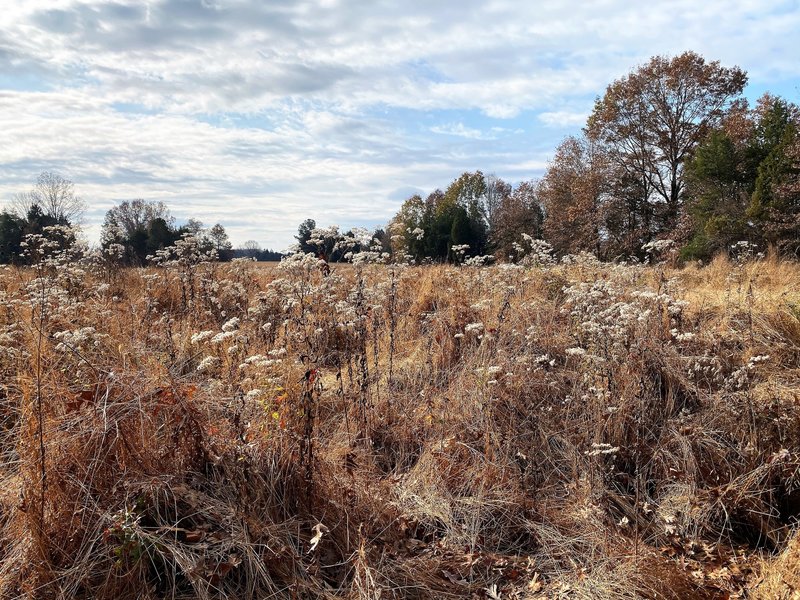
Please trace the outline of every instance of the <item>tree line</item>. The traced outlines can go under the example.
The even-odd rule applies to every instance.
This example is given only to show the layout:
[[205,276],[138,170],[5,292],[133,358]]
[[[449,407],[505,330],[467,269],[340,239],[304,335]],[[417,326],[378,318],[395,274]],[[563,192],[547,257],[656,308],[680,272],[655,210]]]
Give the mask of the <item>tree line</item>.
[[124,201],[107,212],[104,221],[101,237],[101,248],[106,251],[113,247],[118,261],[126,266],[140,266],[145,264],[160,251],[173,246],[180,240],[188,236],[198,239],[200,251],[218,261],[226,262],[236,258],[249,258],[262,261],[280,260],[283,255],[275,251],[262,249],[258,243],[250,239],[238,248],[233,248],[225,229],[219,222],[208,229],[197,219],[191,218],[183,225],[177,226],[166,205],[162,202],[147,201],[140,199]]
[[[143,266],[161,251],[174,246],[179,240],[191,236],[197,239],[199,251],[222,262],[241,257],[263,261],[280,260],[284,254],[268,249],[262,249],[258,243],[251,240],[234,249],[223,226],[218,223],[208,229],[198,220],[191,218],[184,224],[178,226],[165,203],[135,199],[130,201],[124,201],[107,211],[102,228],[100,247],[106,259],[111,260],[122,266]],[[23,264],[28,260],[24,251],[26,236],[38,234],[57,242],[56,247],[64,249],[78,242],[73,230],[85,209],[85,203],[76,195],[73,182],[58,174],[43,171],[31,191],[16,195],[10,205],[0,213],[0,264]]]
[[393,252],[418,260],[456,261],[455,248],[473,255],[490,253],[500,260],[518,259],[521,233],[548,242],[557,255],[591,252],[603,260],[645,258],[655,242],[677,247],[683,260],[705,259],[743,244],[763,250],[772,247],[784,255],[798,256],[800,244],[800,109],[788,100],[767,93],[752,107],[742,95],[748,77],[739,67],[726,68],[691,51],[675,57],[656,57],[610,85],[597,100],[581,134],[568,137],[558,146],[542,178],[515,186],[479,171],[463,174],[442,191],[437,189],[424,199],[417,194],[406,200],[389,226]]
[[463,173],[443,191],[439,189],[432,192],[424,199],[419,195],[412,196],[403,203],[399,211],[386,227],[375,229],[371,234],[362,230],[341,231],[336,226],[320,228],[313,219],[307,219],[299,226],[294,250],[305,253],[313,253],[329,262],[345,261],[351,253],[371,251],[396,261],[431,262],[460,262],[466,256],[480,256],[492,251],[505,259],[514,258],[524,234],[541,239],[544,213],[536,195],[536,183],[532,181],[523,182],[514,187],[494,175],[485,175],[480,171]]
[[[653,244],[678,248],[683,260],[706,259],[744,244],[762,250],[773,248],[787,257],[800,255],[800,110],[794,102],[766,93],[752,107],[742,95],[748,76],[739,67],[725,67],[690,51],[674,57],[657,56],[610,84],[594,106],[581,133],[562,140],[541,179],[512,184],[479,170],[462,174],[444,189],[408,198],[388,225],[373,232],[340,231],[337,227],[319,228],[313,219],[305,219],[298,229],[296,251],[311,252],[331,261],[345,260],[354,251],[374,251],[393,260],[457,262],[468,256],[494,255],[499,260],[517,260],[523,252],[521,240],[542,239],[559,255],[590,251],[602,260],[645,258]],[[250,241],[234,251],[220,223],[207,230],[195,219],[177,227],[164,204],[133,199],[108,210],[103,227],[102,248],[114,247],[121,264],[138,265],[186,235],[196,236],[222,260],[243,255],[265,261],[282,256]],[[70,225],[84,208],[68,179],[44,172],[31,191],[16,197],[11,210],[0,212],[0,262],[20,261],[23,237],[56,225]]]

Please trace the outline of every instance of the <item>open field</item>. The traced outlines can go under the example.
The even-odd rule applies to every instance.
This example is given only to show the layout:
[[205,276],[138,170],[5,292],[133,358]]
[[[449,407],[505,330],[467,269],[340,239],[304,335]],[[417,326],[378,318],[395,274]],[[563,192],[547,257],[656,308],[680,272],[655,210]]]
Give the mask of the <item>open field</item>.
[[325,277],[312,257],[263,268],[244,261],[226,265],[178,261],[158,269],[126,270],[57,256],[27,269],[6,268],[0,275],[2,400],[0,512],[0,598],[610,598],[799,598],[800,540],[794,533],[800,510],[800,266],[775,260],[736,264],[720,259],[701,269],[599,264],[585,257],[559,266],[434,267],[337,266]]

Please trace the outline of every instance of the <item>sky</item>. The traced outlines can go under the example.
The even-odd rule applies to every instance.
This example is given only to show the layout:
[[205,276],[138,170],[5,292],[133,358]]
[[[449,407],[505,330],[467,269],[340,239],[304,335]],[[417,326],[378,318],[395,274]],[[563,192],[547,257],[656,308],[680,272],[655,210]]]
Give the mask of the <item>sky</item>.
[[102,0],[0,0],[0,205],[32,187],[40,171],[54,171],[71,180],[89,208],[82,222],[88,239],[96,243],[105,212],[119,202],[136,198],[165,202],[179,223],[191,217],[225,226],[234,246],[253,239],[266,248],[286,249],[304,218],[314,218],[319,226],[370,227],[385,225],[409,196],[443,188],[464,171],[490,172],[514,184],[541,176],[556,146],[565,136],[579,132],[598,95],[611,83],[655,55],[675,55],[690,49],[725,66],[738,65],[749,73],[746,97],[755,99],[767,90],[800,104],[800,1],[679,0],[642,2],[603,0],[584,2],[485,0],[316,0],[156,0],[133,2]]

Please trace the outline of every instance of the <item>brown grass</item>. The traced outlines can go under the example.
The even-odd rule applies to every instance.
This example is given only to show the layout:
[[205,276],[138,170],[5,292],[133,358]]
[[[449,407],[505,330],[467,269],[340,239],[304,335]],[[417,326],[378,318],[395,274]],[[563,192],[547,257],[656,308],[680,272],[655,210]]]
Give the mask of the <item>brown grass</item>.
[[0,429],[0,598],[743,598],[794,598],[798,587],[798,546],[792,530],[800,511],[800,266],[772,259],[737,266],[720,258],[705,268],[628,267],[582,263],[548,268],[336,267],[327,278],[309,262],[255,270],[248,265],[177,264],[156,270],[115,271],[77,260],[37,270],[6,269],[0,276],[0,353],[2,425]]

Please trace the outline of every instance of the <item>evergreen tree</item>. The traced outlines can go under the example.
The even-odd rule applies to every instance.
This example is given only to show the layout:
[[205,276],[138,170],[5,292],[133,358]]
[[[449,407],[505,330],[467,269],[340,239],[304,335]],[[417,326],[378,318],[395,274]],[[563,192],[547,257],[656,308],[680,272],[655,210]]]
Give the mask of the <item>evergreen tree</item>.
[[317,247],[309,243],[313,231],[316,227],[316,223],[314,219],[307,219],[302,222],[298,228],[298,234],[294,237],[297,241],[300,253],[317,253]]
[[21,244],[26,223],[23,219],[13,213],[4,210],[0,215],[0,264],[6,264],[19,261],[20,256]]

